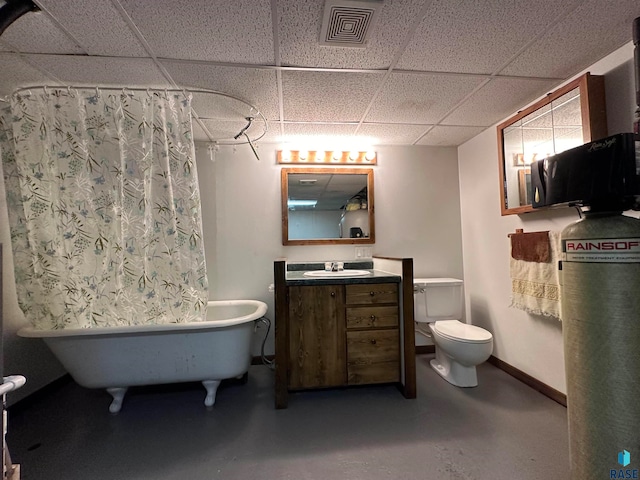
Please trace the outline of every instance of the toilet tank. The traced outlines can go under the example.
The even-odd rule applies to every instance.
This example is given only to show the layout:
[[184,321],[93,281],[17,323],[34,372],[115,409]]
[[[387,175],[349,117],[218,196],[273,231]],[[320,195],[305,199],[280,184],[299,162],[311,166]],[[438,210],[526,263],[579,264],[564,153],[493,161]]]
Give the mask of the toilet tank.
[[[426,312],[426,322],[432,322],[440,320],[460,320],[463,316],[463,281],[459,279],[449,278],[418,278],[414,280],[414,304],[417,311],[420,307],[420,312],[416,311],[416,320],[420,317],[422,321],[425,321],[424,316]],[[418,296],[423,296],[423,298],[415,298]],[[424,293],[420,292],[424,289]]]

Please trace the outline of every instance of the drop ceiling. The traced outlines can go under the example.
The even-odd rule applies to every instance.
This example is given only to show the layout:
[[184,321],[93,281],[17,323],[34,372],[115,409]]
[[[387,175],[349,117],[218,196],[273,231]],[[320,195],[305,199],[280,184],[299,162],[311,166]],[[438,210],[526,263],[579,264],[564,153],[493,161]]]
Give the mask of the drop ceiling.
[[[36,0],[42,12],[26,14],[9,27],[0,38],[0,95],[7,95],[22,87],[41,85],[58,86],[75,85],[210,89],[243,99],[260,110],[267,120],[268,132],[259,142],[281,142],[298,136],[364,138],[376,145],[458,145],[503,119],[631,40],[632,20],[640,14],[640,0],[383,0],[364,48],[331,47],[319,44],[325,0]],[[219,118],[206,101],[193,101],[199,120],[194,131],[196,140],[208,141],[224,121],[239,129],[230,119]]]

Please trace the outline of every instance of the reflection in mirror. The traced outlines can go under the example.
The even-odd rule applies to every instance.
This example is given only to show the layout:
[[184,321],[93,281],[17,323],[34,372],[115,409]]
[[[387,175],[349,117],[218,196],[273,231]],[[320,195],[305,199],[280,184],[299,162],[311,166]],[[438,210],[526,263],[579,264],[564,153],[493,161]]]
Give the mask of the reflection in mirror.
[[534,162],[583,144],[582,122],[580,106],[580,97],[579,90],[575,88],[548,104],[527,115],[510,126],[504,129],[504,150],[507,157],[513,159],[512,164],[506,170],[508,184],[518,185],[518,189],[512,188],[508,193],[507,201],[509,207],[527,205],[531,203],[530,164]]
[[531,202],[531,175],[530,166],[533,162],[606,136],[606,112],[604,100],[604,85],[602,77],[593,76],[588,73],[552,93],[498,126],[499,155],[501,182],[501,211],[502,215],[532,211]]
[[345,169],[341,168],[332,169],[322,168],[293,168],[282,170],[282,223],[283,245],[344,244],[352,244],[375,243],[373,207],[373,170],[362,168]]

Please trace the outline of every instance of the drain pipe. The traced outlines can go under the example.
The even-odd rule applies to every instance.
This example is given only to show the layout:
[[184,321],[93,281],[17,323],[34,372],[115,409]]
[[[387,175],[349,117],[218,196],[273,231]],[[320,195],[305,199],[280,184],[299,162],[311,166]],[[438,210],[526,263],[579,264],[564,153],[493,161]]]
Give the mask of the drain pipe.
[[275,368],[275,360],[269,360],[264,353],[265,345],[271,326],[271,320],[264,316],[257,320],[255,325],[257,330],[258,326],[258,322],[263,323],[267,327],[261,346],[261,359],[264,365],[265,365],[272,370],[276,369]]
[[428,326],[429,325],[422,322],[414,322],[415,324],[415,331],[425,337],[431,340],[433,339],[430,331]]
[[[433,340],[431,332],[429,328],[428,323],[422,322],[414,321],[415,327],[415,331],[430,340]],[[414,290],[413,288],[414,295],[419,294],[425,294],[425,287],[420,287],[414,284]],[[415,299],[414,304],[415,306]]]

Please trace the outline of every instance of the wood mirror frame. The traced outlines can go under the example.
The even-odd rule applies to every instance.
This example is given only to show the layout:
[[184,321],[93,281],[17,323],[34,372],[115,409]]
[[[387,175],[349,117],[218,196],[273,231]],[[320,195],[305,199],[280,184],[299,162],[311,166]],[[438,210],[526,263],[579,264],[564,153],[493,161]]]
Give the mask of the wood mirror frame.
[[[282,213],[282,245],[339,245],[362,244],[375,244],[374,194],[374,182],[373,169],[369,168],[331,168],[318,167],[314,168],[283,168],[281,171],[281,191]],[[338,175],[367,175],[367,203],[369,234],[369,237],[349,238],[321,238],[299,239],[289,239],[289,210],[288,206],[289,192],[289,174]]]

